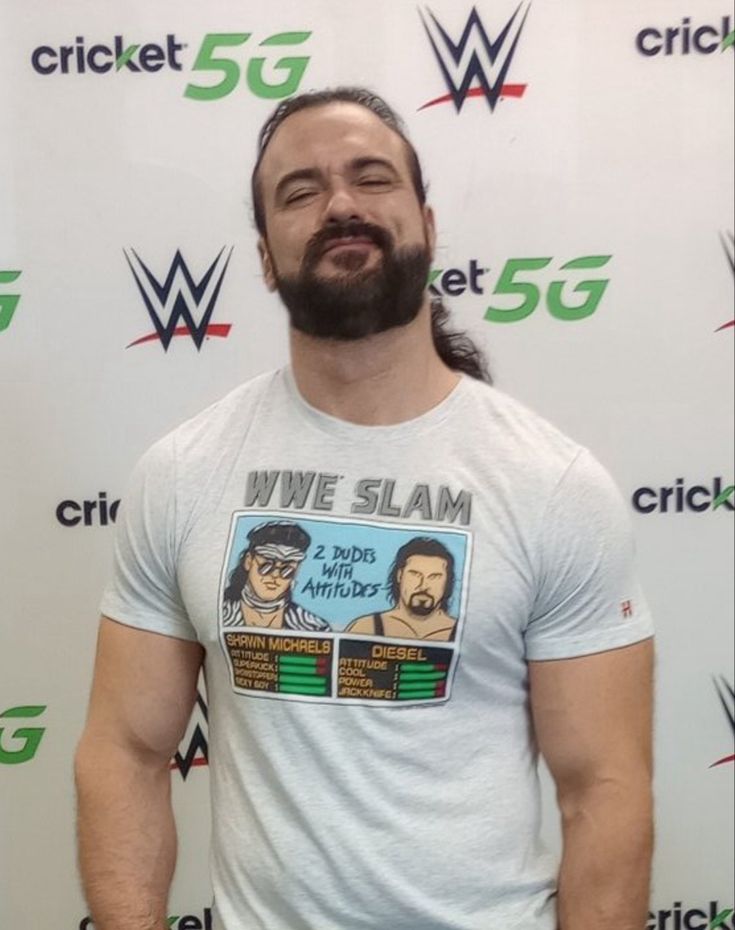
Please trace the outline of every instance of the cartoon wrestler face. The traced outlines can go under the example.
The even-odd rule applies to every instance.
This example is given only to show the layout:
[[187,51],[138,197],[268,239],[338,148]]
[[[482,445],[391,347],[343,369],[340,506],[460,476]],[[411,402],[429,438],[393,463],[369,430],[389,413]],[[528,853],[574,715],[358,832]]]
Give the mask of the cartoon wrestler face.
[[293,561],[282,561],[266,557],[257,553],[247,553],[243,562],[250,588],[257,597],[266,601],[277,600],[283,597],[293,584],[299,562]]
[[420,555],[411,555],[407,560],[405,566],[398,571],[397,578],[401,603],[412,613],[421,617],[428,616],[440,606],[444,598],[447,584],[448,568],[446,560],[438,556]]

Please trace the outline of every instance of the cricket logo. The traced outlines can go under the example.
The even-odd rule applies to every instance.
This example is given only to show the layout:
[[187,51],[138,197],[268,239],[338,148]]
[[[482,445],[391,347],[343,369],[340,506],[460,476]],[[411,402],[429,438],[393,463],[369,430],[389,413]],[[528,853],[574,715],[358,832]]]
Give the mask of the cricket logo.
[[[8,328],[11,322],[20,299],[20,294],[0,294],[0,332]],[[0,271],[0,284],[11,284],[17,280],[21,275],[21,271]]]
[[431,11],[427,9],[425,15],[419,11],[426,33],[443,76],[449,93],[426,103],[420,109],[451,101],[459,114],[468,97],[484,97],[492,112],[501,97],[521,97],[525,91],[527,84],[507,84],[506,80],[517,45],[530,8],[530,0],[522,0],[495,40],[491,40],[477,10],[474,6],[459,39],[456,43]]
[[128,348],[158,339],[166,352],[174,336],[189,336],[199,352],[206,337],[214,336],[223,338],[229,335],[231,324],[211,323],[211,319],[233,249],[223,247],[199,281],[195,280],[181,253],[177,250],[166,277],[161,283],[132,248],[124,253],[154,327],[154,331],[133,341]]
[[[734,276],[735,276],[735,238],[731,232],[726,233],[720,233],[720,238],[725,255],[728,263]],[[735,318],[727,322],[717,328],[716,332],[735,327]]]
[[[726,716],[735,735],[735,690],[723,675],[713,679],[717,693]],[[713,763],[709,768],[714,768],[722,765],[735,763],[735,755],[730,754]]]

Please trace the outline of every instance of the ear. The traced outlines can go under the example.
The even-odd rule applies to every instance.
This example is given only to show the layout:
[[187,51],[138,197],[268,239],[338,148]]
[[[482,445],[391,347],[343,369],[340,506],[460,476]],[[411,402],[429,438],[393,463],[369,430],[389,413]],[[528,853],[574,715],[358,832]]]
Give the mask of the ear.
[[424,206],[423,210],[427,241],[432,258],[434,257],[436,242],[436,233],[435,218],[433,209],[428,206]]
[[276,282],[273,262],[265,239],[262,236],[258,241],[257,246],[260,258],[264,281],[268,290],[272,292],[276,290]]
[[244,566],[246,573],[249,573],[250,569],[252,565],[252,556],[248,553],[245,557],[243,561]]

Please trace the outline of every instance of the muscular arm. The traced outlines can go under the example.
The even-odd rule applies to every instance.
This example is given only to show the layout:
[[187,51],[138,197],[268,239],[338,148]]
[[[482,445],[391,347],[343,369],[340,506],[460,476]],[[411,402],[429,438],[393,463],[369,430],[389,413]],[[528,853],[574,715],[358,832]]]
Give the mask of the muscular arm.
[[652,684],[653,644],[649,641],[581,658],[530,663],[531,702],[538,741],[556,784],[563,829],[563,850],[558,899],[560,930],[642,930],[648,914],[650,870],[653,841],[651,775]]
[[83,884],[96,930],[166,930],[166,904],[175,862],[176,838],[170,799],[169,762],[186,727],[196,696],[196,682],[204,651],[195,643],[133,629],[103,618],[100,627],[95,674],[87,723],[75,759],[78,805],[79,858]]

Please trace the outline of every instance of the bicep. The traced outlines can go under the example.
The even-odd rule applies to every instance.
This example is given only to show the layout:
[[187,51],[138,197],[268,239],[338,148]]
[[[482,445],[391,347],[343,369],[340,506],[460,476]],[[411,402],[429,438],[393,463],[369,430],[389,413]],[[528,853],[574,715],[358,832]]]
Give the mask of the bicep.
[[576,658],[529,662],[529,671],[532,714],[539,748],[546,761],[560,793],[584,791],[603,781],[649,778],[652,767],[653,639],[648,639],[636,644]]
[[88,718],[83,739],[88,744],[98,741],[113,742],[143,758],[167,760],[174,752],[185,729],[196,698],[197,681],[204,651],[198,643],[129,627],[103,616],[100,623],[95,667]]

